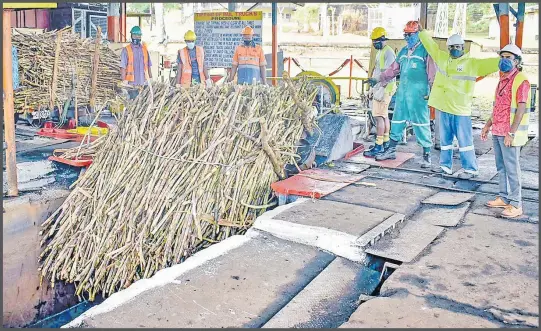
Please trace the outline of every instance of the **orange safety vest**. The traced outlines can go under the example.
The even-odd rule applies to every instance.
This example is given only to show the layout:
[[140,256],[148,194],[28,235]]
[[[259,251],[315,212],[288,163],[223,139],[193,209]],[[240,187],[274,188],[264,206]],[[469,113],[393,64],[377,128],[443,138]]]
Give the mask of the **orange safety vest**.
[[[182,66],[181,79],[181,85],[184,87],[190,87],[192,82],[192,69],[191,60],[189,55],[189,51],[187,47],[186,47],[178,51],[179,57],[181,61]],[[196,47],[196,60],[198,65],[198,69],[202,84],[206,84],[205,83],[206,78],[204,74],[204,51],[202,47]]]
[[[126,68],[126,73],[125,78],[128,82],[132,82],[135,81],[134,64],[134,57],[131,43],[130,45],[126,46],[125,48],[127,52],[128,62]],[[148,51],[147,47],[145,43],[142,43],[142,47],[144,63],[144,70],[146,74],[148,71]]]

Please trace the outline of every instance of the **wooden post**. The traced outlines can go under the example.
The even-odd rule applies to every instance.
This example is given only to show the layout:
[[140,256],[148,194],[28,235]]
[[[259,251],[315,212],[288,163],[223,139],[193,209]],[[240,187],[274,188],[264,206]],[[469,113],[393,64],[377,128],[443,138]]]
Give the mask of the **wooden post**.
[[[56,97],[57,77],[58,73],[58,66],[60,51],[61,41],[62,35],[62,31],[58,31],[57,34],[55,53],[52,82],[50,96],[50,110],[51,112],[54,108]],[[61,111],[59,108],[59,112]]]
[[95,50],[93,59],[92,70],[91,86],[90,97],[89,104],[90,102],[91,111],[95,111],[95,107],[96,89],[97,79],[99,68],[99,58],[101,39],[101,28],[102,27],[98,26],[97,31],[97,36],[95,42]]
[[3,69],[3,93],[5,94],[3,102],[4,109],[4,116],[5,138],[7,146],[6,155],[6,166],[8,189],[8,196],[18,196],[17,175],[16,156],[15,128],[13,91],[12,58],[11,27],[11,10],[3,10],[3,61],[2,65]]
[[291,71],[291,57],[288,57],[288,74],[290,77]]

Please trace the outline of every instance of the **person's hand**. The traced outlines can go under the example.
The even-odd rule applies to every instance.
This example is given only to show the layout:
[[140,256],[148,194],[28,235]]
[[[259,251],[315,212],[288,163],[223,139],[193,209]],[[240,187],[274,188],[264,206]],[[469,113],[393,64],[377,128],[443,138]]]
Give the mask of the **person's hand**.
[[376,78],[368,78],[367,82],[371,87],[375,86],[378,82]]
[[490,130],[490,127],[487,125],[485,125],[482,130],[481,135],[481,140],[483,141],[487,141],[488,137],[488,134]]
[[512,143],[514,138],[508,133],[505,137],[504,140],[504,145],[507,147],[511,147]]

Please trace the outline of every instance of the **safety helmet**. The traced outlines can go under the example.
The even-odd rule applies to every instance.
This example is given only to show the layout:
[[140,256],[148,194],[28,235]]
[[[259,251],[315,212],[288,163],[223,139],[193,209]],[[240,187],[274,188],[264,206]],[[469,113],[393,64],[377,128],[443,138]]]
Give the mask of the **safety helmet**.
[[447,46],[456,45],[464,45],[464,40],[461,35],[457,34],[452,34],[447,40],[446,44]]
[[371,34],[371,39],[374,40],[378,39],[382,37],[385,37],[386,33],[385,29],[382,27],[377,27],[375,28],[374,28]]
[[249,26],[245,26],[247,27],[244,27],[241,33],[243,35],[252,35],[254,34],[254,30]]
[[131,35],[132,34],[141,36],[142,34],[141,28],[138,26],[134,26],[130,31]]
[[500,54],[504,52],[512,53],[513,54],[518,57],[522,57],[522,52],[520,48],[514,44],[509,44],[504,47],[498,52]]
[[184,41],[185,40],[195,41],[197,37],[194,31],[190,30],[189,30],[185,33],[184,37]]
[[408,21],[404,29],[404,33],[414,33],[419,31],[419,22],[417,21]]

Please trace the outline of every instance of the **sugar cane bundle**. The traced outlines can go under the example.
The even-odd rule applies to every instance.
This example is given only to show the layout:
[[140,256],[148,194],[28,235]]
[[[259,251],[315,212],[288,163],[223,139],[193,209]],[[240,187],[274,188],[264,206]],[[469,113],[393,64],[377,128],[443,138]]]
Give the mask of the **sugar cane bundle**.
[[136,280],[149,277],[159,270],[182,261],[197,251],[232,235],[244,233],[261,213],[276,203],[269,185],[283,176],[283,165],[295,159],[295,146],[302,134],[304,126],[312,127],[311,106],[316,92],[303,81],[294,84],[288,80],[288,85],[274,88],[263,86],[235,87],[228,85],[205,88],[176,89],[163,85],[145,89],[129,106],[118,122],[118,128],[104,137],[89,169],[75,184],[75,188],[62,205],[43,225],[42,233],[44,250],[41,256],[41,274],[52,282],[59,280],[76,283],[77,295],[94,299],[97,293],[107,296],[128,286]]
[[[96,84],[97,88],[95,98],[97,104],[104,104],[115,96],[115,85],[120,81],[120,58],[109,48],[103,44],[97,44],[93,39],[83,39],[72,33],[69,27],[64,29],[41,34],[19,33],[13,35],[12,42],[17,49],[19,66],[19,75],[22,87],[14,93],[14,104],[17,112],[24,112],[27,108],[37,109],[41,107],[49,107],[52,99],[53,106],[60,108],[73,97],[77,97],[77,106],[89,106],[90,101],[93,58],[97,47],[99,54],[99,63]],[[72,96],[74,87],[76,92]]]

